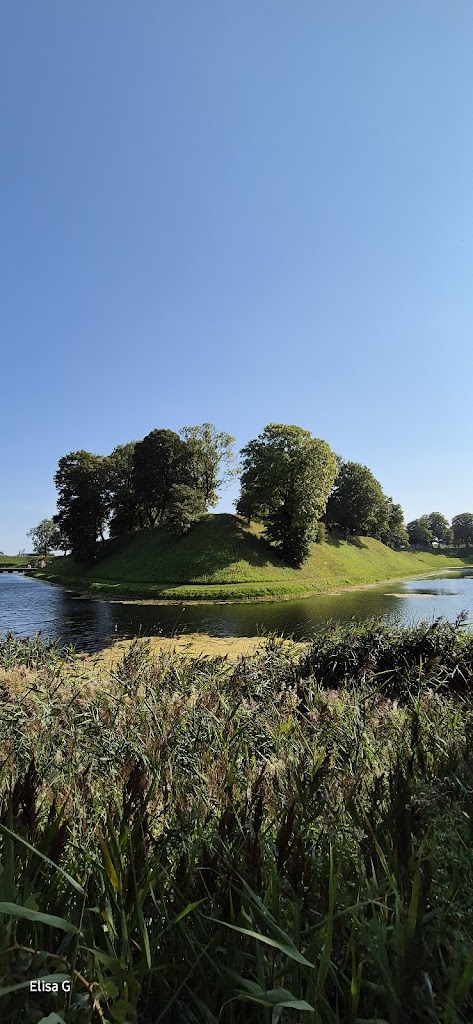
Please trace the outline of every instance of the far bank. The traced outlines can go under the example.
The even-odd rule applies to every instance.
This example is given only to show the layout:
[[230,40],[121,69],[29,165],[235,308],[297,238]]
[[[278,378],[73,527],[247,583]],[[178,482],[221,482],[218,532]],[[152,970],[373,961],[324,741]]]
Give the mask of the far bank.
[[261,537],[261,527],[255,524],[248,526],[239,517],[223,514],[210,516],[196,525],[184,538],[176,538],[161,530],[144,530],[123,538],[106,541],[92,564],[75,563],[70,556],[52,559],[45,569],[33,573],[36,577],[61,584],[91,596],[113,599],[165,603],[236,603],[252,601],[285,600],[339,592],[348,589],[365,587],[432,573],[447,568],[460,568],[473,563],[472,551],[395,551],[370,537],[352,537],[347,541],[331,534],[325,542],[312,544],[309,557],[302,567],[295,569],[283,563],[274,549]]

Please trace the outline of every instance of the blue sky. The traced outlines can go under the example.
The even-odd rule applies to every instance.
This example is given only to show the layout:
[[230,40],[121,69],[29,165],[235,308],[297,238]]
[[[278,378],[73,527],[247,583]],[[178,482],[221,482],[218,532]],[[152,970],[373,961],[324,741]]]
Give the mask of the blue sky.
[[[11,554],[28,545],[25,531],[55,510],[54,474],[60,455],[82,448],[105,454],[117,444],[142,437],[154,427],[178,428],[207,421],[235,435],[240,447],[272,421],[298,424],[327,440],[338,454],[367,464],[410,519],[433,509],[450,516],[473,508],[470,462],[473,428],[470,406],[473,243],[473,8],[470,2],[347,0],[330,4],[316,0],[134,0],[83,0],[79,3],[16,1],[0,11],[0,97],[1,160],[0,549]],[[231,510],[235,489],[224,494],[220,510]]]

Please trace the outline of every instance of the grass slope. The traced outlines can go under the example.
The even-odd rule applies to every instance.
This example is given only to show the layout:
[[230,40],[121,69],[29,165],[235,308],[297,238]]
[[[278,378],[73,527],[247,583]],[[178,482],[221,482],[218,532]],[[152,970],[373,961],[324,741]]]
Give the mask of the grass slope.
[[42,556],[35,555],[29,556],[9,556],[0,554],[0,568],[8,568],[23,567]]
[[223,600],[260,599],[322,593],[334,588],[366,584],[431,571],[444,566],[462,566],[469,558],[434,552],[395,552],[372,538],[353,538],[348,542],[332,537],[326,544],[313,544],[309,560],[299,569],[290,568],[282,562],[275,551],[261,536],[261,528],[253,524],[248,528],[236,515],[208,515],[184,537],[178,539],[159,529],[141,531],[130,536],[107,542],[98,561],[92,566],[80,566],[69,557],[54,559],[40,576],[103,594],[173,600]]

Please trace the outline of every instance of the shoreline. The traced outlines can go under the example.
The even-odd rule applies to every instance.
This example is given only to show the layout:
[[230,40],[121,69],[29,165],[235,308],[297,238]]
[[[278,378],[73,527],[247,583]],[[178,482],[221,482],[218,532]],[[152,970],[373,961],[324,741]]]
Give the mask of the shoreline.
[[108,593],[98,593],[94,590],[74,586],[64,578],[55,579],[45,573],[32,571],[29,576],[51,584],[61,586],[78,599],[85,599],[94,601],[106,601],[111,604],[161,606],[211,606],[272,603],[282,603],[288,601],[298,601],[316,597],[335,596],[342,593],[362,591],[397,583],[410,579],[424,579],[437,576],[443,571],[458,571],[464,569],[473,569],[473,565],[465,565],[443,566],[425,573],[413,573],[370,582],[350,584],[342,586],[331,587],[321,590],[312,590],[299,593],[228,598],[181,598],[183,599],[137,597],[125,594],[118,596]]

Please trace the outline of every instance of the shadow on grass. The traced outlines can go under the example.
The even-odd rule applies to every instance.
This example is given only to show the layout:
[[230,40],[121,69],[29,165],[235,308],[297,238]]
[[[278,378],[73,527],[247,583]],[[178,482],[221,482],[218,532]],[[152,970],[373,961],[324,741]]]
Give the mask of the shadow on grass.
[[351,535],[346,539],[345,534],[341,534],[336,532],[328,533],[326,537],[326,544],[332,547],[339,548],[348,544],[348,545],[362,549],[368,548],[368,546],[364,539],[358,536]]
[[350,536],[347,541],[348,545],[355,547],[359,549],[368,549],[368,545],[364,539],[358,536]]

